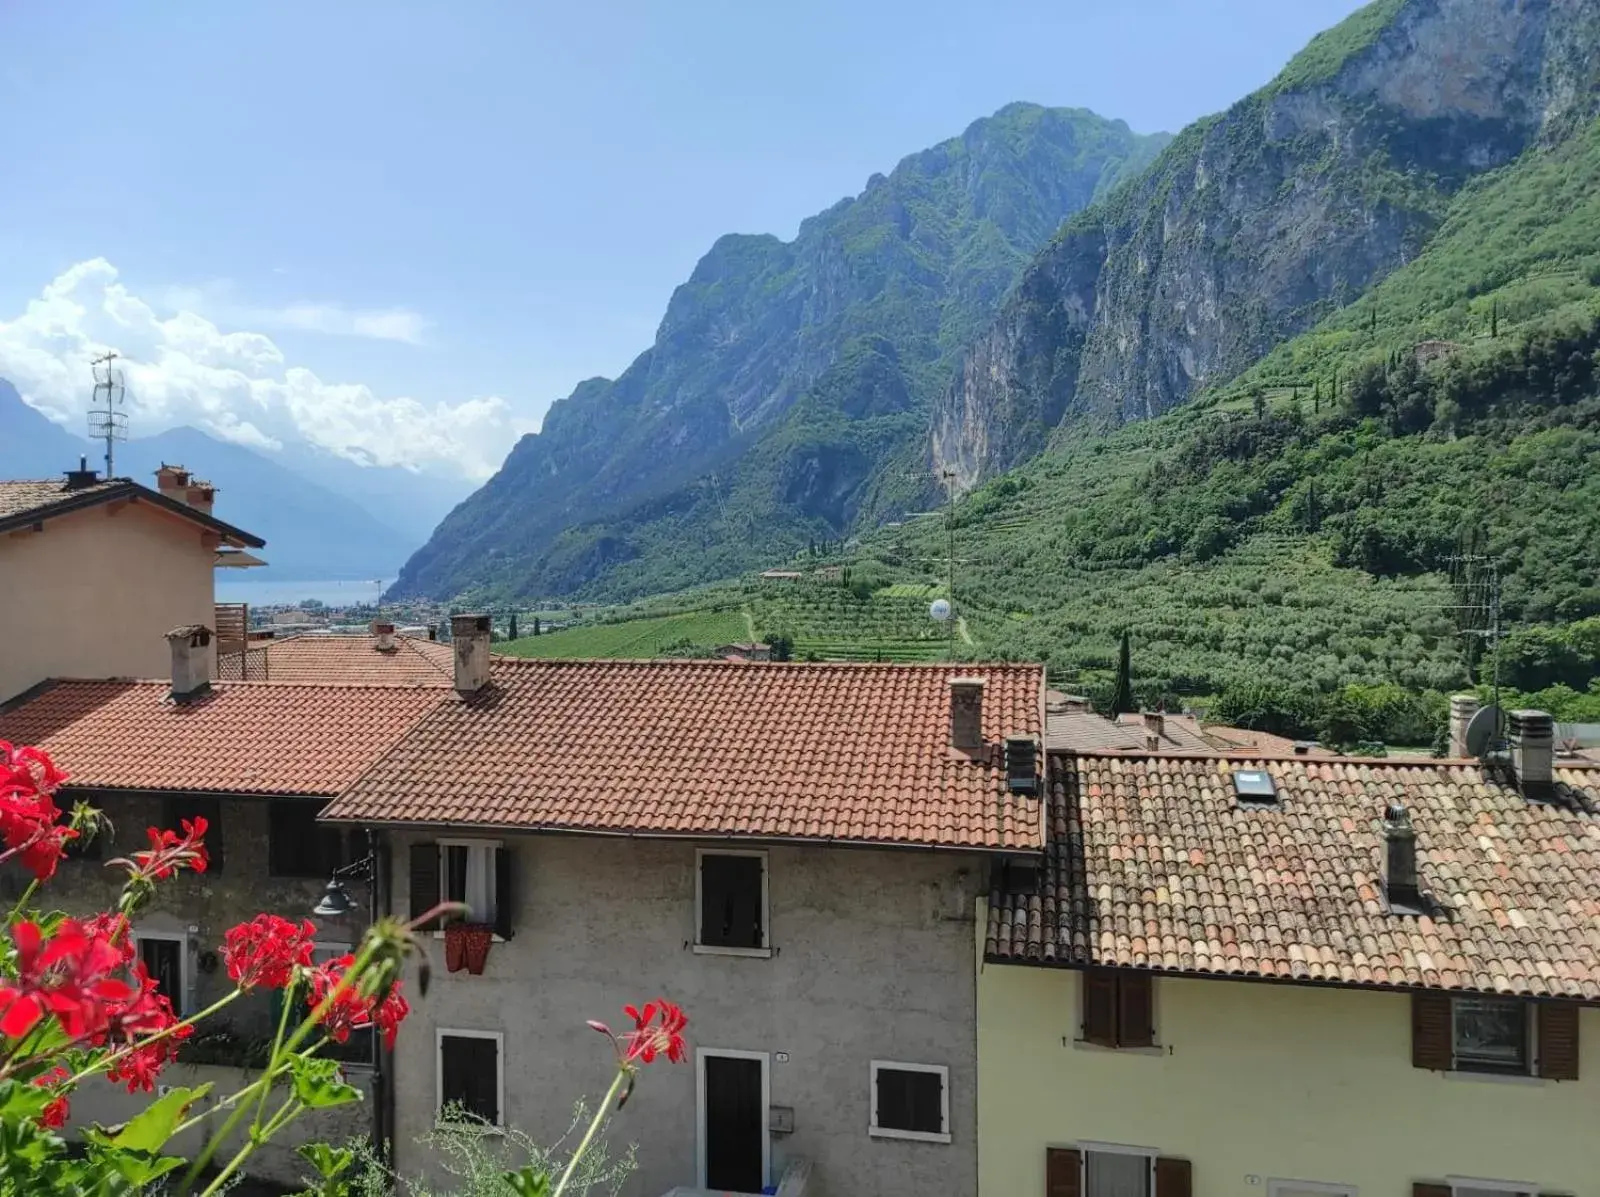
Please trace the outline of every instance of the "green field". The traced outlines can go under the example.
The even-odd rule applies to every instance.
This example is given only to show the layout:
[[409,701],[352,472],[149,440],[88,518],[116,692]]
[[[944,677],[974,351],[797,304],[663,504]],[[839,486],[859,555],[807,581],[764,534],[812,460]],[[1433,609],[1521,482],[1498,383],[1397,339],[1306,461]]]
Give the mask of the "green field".
[[705,651],[723,644],[747,641],[751,635],[748,621],[740,609],[698,610],[671,615],[583,625],[538,636],[527,636],[495,646],[497,652],[524,657],[640,659],[676,655],[705,655]]

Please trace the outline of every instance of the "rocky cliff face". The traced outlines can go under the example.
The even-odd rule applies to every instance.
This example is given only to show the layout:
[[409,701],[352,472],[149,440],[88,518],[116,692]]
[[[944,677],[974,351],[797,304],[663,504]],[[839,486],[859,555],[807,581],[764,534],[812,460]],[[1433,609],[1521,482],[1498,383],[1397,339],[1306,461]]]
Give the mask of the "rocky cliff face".
[[[539,434],[522,438],[494,479],[453,512],[403,570],[394,593],[446,596],[465,591],[539,595],[571,592],[622,561],[674,561],[710,550],[763,550],[841,531],[860,506],[858,493],[878,462],[896,446],[913,446],[926,426],[926,412],[961,348],[993,315],[1007,289],[1063,220],[1148,163],[1168,139],[1142,137],[1090,113],[1017,104],[971,126],[963,135],[904,160],[890,175],[872,177],[863,193],[803,222],[795,241],[742,235],[721,237],[673,296],[653,344],[618,380],[591,379],[552,407]],[[807,454],[808,437],[819,428],[849,452]],[[838,364],[859,357],[867,373],[841,381]],[[738,567],[739,552],[713,559]],[[731,499],[741,518],[726,518]]]
[[935,467],[954,470],[964,487],[1026,459],[1062,429],[1151,417],[1238,372],[1285,337],[1303,330],[1415,256],[1437,224],[1450,197],[1465,184],[1595,111],[1600,0],[1380,0],[1319,37],[1268,87],[1179,135],[1149,170],[1076,217],[1030,267],[996,320],[971,346],[935,407],[930,442]]

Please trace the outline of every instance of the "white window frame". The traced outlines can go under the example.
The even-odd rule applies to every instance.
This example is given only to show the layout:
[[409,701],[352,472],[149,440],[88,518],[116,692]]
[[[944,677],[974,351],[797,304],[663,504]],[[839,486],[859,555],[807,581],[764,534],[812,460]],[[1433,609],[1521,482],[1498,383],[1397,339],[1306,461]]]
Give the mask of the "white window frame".
[[[435,1069],[436,1085],[434,1124],[439,1127],[479,1129],[487,1133],[503,1133],[506,1121],[505,1092],[505,1045],[503,1032],[461,1028],[439,1027],[436,1031]],[[444,1098],[443,1087],[443,1040],[447,1038],[489,1039],[496,1043],[497,1096],[496,1101],[498,1121],[492,1124],[482,1123],[448,1123],[443,1117]]]
[[1088,1155],[1093,1154],[1115,1154],[1145,1157],[1148,1181],[1147,1188],[1154,1197],[1161,1197],[1156,1192],[1155,1166],[1161,1149],[1144,1146],[1097,1141],[1079,1141],[1076,1145],[1079,1155],[1080,1179],[1080,1192],[1088,1196]]
[[[695,866],[694,932],[692,949],[695,954],[768,958],[772,958],[770,915],[770,857],[766,849],[739,849],[697,848]],[[755,948],[709,945],[702,942],[703,894],[703,861],[708,856],[754,857],[761,861],[761,912],[762,946]]]
[[[1538,1021],[1533,1003],[1510,995],[1470,994],[1450,996],[1451,1026],[1451,1073],[1474,1078],[1506,1079],[1539,1078],[1537,1033]],[[1469,1062],[1464,1068],[1457,1049],[1457,1025],[1459,1001],[1486,998],[1497,1000],[1515,1001],[1522,1007],[1525,1029],[1526,1056],[1522,1072],[1513,1072],[1482,1067]]]
[[316,940],[313,944],[313,965],[320,965],[349,953],[353,951],[353,945],[349,942]]
[[157,941],[172,942],[178,944],[179,976],[179,1003],[175,1012],[181,1018],[192,1014],[192,980],[189,956],[189,937],[186,933],[138,930],[133,933],[136,960],[140,959],[139,946],[143,941]]
[[[869,1111],[869,1136],[949,1144],[952,1140],[950,1130],[950,1093],[949,1070],[947,1066],[874,1059],[870,1061],[868,1105]],[[883,1069],[936,1074],[941,1077],[941,1123],[943,1130],[937,1133],[910,1131],[878,1125],[877,1094],[878,1073]]]
[[[485,912],[474,910],[473,921],[493,925],[497,924],[499,912],[492,908],[497,892],[496,852],[505,846],[503,841],[490,839],[453,837],[436,840],[441,900],[448,900],[448,876],[447,849],[453,847],[469,849],[468,873],[469,883],[467,888],[470,895],[471,863],[471,852],[475,850],[486,855],[486,862],[483,867],[486,878],[487,902],[491,908],[487,919],[480,916]],[[442,928],[432,933],[437,938],[443,938],[445,933]],[[501,936],[494,935],[495,942],[501,942]]]
[[762,1173],[765,1185],[771,1176],[771,1146],[772,1136],[770,1128],[771,1093],[771,1061],[769,1052],[731,1049],[699,1047],[695,1049],[696,1063],[696,1183],[699,1188],[706,1188],[707,1163],[706,1059],[712,1057],[759,1060],[761,1065],[762,1139]]
[[1331,1197],[1358,1197],[1357,1186],[1334,1183],[1298,1180],[1287,1178],[1268,1178],[1268,1197],[1279,1197],[1284,1190],[1327,1194]]
[[1526,1182],[1454,1176],[1450,1176],[1445,1179],[1453,1195],[1468,1189],[1485,1190],[1498,1192],[1505,1197],[1538,1197],[1540,1185]]

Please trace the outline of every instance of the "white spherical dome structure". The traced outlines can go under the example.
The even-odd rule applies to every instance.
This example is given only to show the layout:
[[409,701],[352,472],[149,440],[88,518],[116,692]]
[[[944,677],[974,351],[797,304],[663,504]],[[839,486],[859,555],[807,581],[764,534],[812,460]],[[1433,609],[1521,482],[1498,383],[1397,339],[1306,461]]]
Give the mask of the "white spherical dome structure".
[[929,614],[934,620],[942,622],[946,621],[950,618],[952,609],[949,601],[943,598],[935,599],[930,605]]

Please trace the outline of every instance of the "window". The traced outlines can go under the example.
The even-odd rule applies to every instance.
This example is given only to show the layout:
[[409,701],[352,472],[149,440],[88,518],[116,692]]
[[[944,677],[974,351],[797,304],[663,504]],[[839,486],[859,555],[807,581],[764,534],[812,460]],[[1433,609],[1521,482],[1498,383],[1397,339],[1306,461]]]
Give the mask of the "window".
[[168,998],[175,1014],[182,1016],[185,1012],[186,973],[185,942],[183,936],[141,933],[134,935],[137,953],[148,974],[156,983],[159,992]]
[[1529,1007],[1519,1000],[1488,997],[1472,997],[1453,999],[1453,1030],[1454,1062],[1456,1070],[1525,1075],[1529,1073],[1531,1057]]
[[1082,1040],[1087,1043],[1114,1048],[1146,1048],[1155,1046],[1153,1020],[1153,979],[1150,974],[1126,970],[1087,970],[1082,975]]
[[698,923],[696,949],[735,954],[770,955],[767,933],[768,884],[766,852],[727,852],[699,851],[698,857],[697,893]]
[[1268,806],[1277,804],[1278,796],[1272,776],[1266,770],[1246,769],[1233,770],[1232,778],[1237,798],[1241,805],[1259,805]]
[[269,803],[269,872],[275,876],[326,879],[345,862],[344,837],[342,830],[318,823],[317,818],[326,803],[309,799],[275,799]]
[[[441,900],[464,902],[470,907],[470,921],[489,924],[502,940],[512,936],[512,854],[501,842],[491,840],[451,839],[434,842],[414,842],[409,849],[410,914],[416,920],[439,904]],[[438,930],[439,923],[433,920],[425,929]]]
[[871,1061],[871,1105],[872,1115],[869,1131],[872,1136],[900,1138],[946,1143],[950,1142],[948,1111],[948,1069],[943,1066]]
[[1513,1182],[1471,1179],[1453,1181],[1444,1189],[1453,1197],[1536,1197],[1538,1187],[1532,1184]]
[[181,832],[183,820],[205,819],[207,826],[204,841],[208,859],[208,872],[212,874],[221,873],[224,860],[224,841],[220,802],[214,797],[191,795],[176,795],[165,799],[163,828]]
[[1193,1190],[1192,1165],[1186,1158],[1159,1156],[1155,1149],[1107,1143],[1081,1143],[1075,1148],[1046,1148],[1046,1191],[1053,1197],[1070,1195],[1085,1197],[1191,1197]]
[[1084,1168],[1084,1197],[1153,1197],[1154,1153],[1136,1149],[1090,1149],[1083,1152]]
[[437,1108],[440,1121],[445,1121],[452,1107],[457,1107],[471,1118],[493,1127],[503,1126],[503,1035],[498,1032],[451,1030],[440,1029],[437,1034]]

